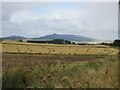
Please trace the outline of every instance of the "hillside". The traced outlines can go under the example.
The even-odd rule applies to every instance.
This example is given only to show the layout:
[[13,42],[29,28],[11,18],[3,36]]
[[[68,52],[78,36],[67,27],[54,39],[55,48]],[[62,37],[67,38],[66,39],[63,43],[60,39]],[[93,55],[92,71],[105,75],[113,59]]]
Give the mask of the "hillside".
[[97,40],[90,38],[82,36],[77,35],[73,35],[59,34],[49,34],[51,35],[47,35],[40,37],[34,38],[30,38],[19,36],[14,35],[6,37],[0,38],[0,39],[7,40],[11,40],[24,39],[38,40],[47,40],[60,39],[68,40],[72,41],[76,41],[80,42],[78,41],[82,42],[95,41]]
[[21,39],[25,39],[25,37],[13,35],[12,36],[4,37],[0,39],[7,40],[14,40]]
[[95,39],[90,38],[76,35],[72,35],[58,34],[50,34],[52,35],[47,35],[42,37],[36,38],[32,38],[35,39],[61,39],[73,41],[95,41]]

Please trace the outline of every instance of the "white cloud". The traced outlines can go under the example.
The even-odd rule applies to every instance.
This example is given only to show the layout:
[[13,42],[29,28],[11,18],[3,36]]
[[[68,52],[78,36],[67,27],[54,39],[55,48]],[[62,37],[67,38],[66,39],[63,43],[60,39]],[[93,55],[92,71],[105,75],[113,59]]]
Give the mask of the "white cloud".
[[[45,35],[53,33],[73,34],[81,35],[90,37],[94,38],[103,39],[113,39],[117,38],[117,3],[78,3],[81,4],[76,6],[75,7],[76,3],[73,3],[73,5],[70,3],[65,3],[67,4],[71,4],[69,7],[65,6],[65,8],[56,6],[56,3],[11,3],[4,3],[3,6],[3,36],[7,36],[15,34],[29,37],[36,37]],[[43,10],[40,9],[42,8]]]
[[28,11],[19,11],[14,13],[13,13],[10,18],[10,21],[13,23],[21,23],[21,24],[25,22],[31,21],[31,22],[38,19],[40,17],[36,15],[35,14]]

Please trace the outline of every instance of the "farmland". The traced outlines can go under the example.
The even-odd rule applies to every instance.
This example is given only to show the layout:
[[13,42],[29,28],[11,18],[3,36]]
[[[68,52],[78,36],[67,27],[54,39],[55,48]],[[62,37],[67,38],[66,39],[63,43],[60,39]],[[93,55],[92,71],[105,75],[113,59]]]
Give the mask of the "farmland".
[[8,42],[2,42],[2,50],[3,54],[2,56],[3,62],[2,60],[3,73],[3,77],[2,81],[3,88],[7,88],[5,87],[12,88],[41,88],[101,88],[99,87],[106,88],[117,88],[118,86],[118,49],[112,47],[100,45],[69,45],[49,44],[37,44],[18,42],[10,42],[6,41]]
[[95,54],[106,55],[113,55],[118,53],[118,50],[113,48],[107,47],[109,46],[98,45],[94,46],[96,45],[67,45],[51,44],[35,44],[29,43],[13,42],[3,42],[2,47],[2,51],[8,53],[6,52],[11,53],[26,53],[41,54],[63,54],[72,55],[87,54],[92,54],[97,55]]

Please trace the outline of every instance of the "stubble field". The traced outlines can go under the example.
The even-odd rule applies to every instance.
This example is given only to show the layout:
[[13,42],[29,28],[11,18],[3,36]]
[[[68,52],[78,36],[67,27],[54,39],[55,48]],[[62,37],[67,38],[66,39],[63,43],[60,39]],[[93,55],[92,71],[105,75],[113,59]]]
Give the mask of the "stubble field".
[[38,44],[11,42],[2,42],[2,48],[3,56],[2,54],[3,77],[2,82],[3,88],[32,88],[101,88],[99,87],[108,88],[117,88],[118,86],[118,49],[107,46],[95,45],[58,45],[50,44],[52,45],[46,44]]
[[28,54],[26,53],[39,54],[56,54],[54,55],[58,54],[61,55],[59,54],[72,55],[88,54],[97,55],[95,54],[104,55],[114,55],[118,53],[118,50],[107,46],[99,45],[67,45],[51,44],[36,44],[30,43],[14,42],[2,42],[2,52],[5,53],[3,52],[8,53],[6,52],[11,53],[24,53]]

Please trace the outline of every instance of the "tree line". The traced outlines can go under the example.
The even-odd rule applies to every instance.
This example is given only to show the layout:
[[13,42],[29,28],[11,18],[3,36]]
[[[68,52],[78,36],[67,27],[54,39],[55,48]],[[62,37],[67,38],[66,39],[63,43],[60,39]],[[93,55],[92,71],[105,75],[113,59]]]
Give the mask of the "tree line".
[[26,42],[33,43],[42,43],[55,44],[72,44],[72,42],[68,40],[60,39],[54,39],[52,40],[41,40],[37,41],[33,40],[29,40]]
[[[35,40],[27,40],[28,43],[42,43],[55,44],[71,44],[84,45],[95,45],[97,44],[84,43],[79,43],[71,42],[70,40],[58,39],[54,39],[52,40],[37,40],[39,41]],[[109,43],[103,42],[97,45],[105,45],[112,46],[116,46],[120,47],[120,40],[116,40],[118,39],[114,40],[114,42],[113,43]],[[19,40],[18,41],[18,42],[22,42],[22,39],[21,39]]]

